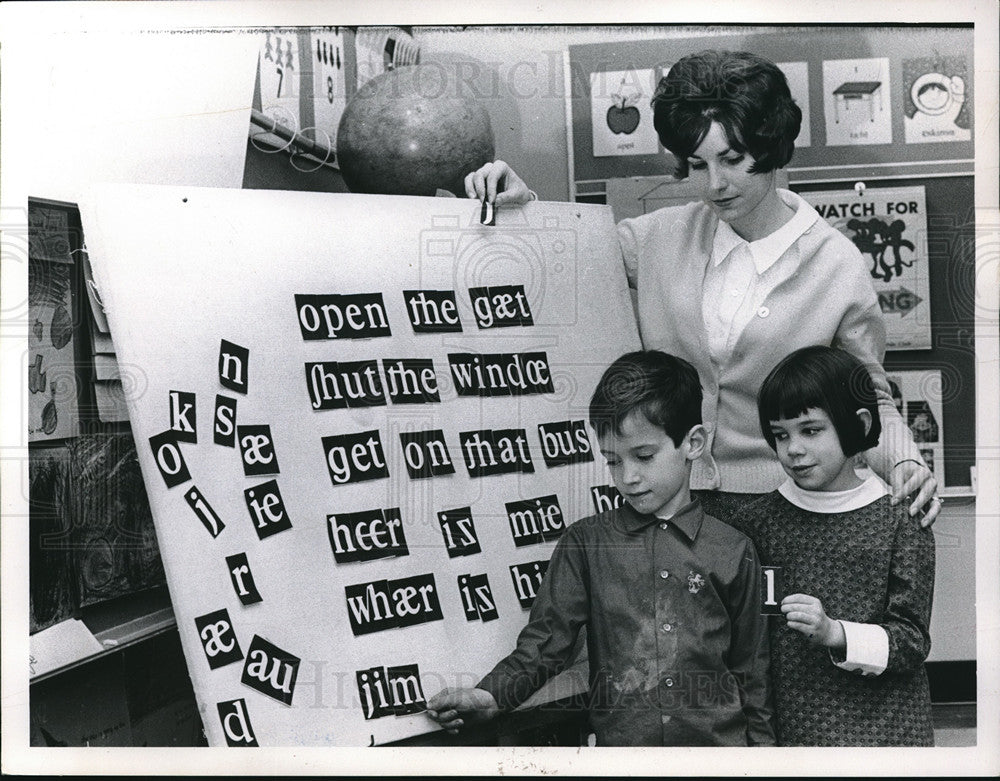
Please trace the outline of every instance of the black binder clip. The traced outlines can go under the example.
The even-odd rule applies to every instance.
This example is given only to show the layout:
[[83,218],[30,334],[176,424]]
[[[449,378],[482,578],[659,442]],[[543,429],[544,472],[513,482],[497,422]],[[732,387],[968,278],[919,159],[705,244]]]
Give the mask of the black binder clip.
[[495,209],[493,204],[486,199],[483,199],[480,216],[480,221],[482,225],[491,226],[495,226]]

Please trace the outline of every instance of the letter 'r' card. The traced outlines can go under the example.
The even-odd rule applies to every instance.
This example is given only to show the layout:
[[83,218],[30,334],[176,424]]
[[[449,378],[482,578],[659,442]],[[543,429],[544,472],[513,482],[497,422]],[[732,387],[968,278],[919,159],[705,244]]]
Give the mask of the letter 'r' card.
[[781,615],[780,605],[784,595],[783,568],[778,566],[762,566],[761,615]]

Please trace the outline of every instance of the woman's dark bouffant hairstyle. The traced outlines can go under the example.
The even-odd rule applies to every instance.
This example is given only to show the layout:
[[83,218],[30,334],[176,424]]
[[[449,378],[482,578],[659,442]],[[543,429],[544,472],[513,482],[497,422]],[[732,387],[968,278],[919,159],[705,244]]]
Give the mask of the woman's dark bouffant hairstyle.
[[[879,440],[881,429],[876,391],[870,373],[856,357],[843,350],[825,346],[812,346],[796,350],[781,361],[764,380],[758,395],[758,410],[761,430],[770,447],[776,449],[775,439],[771,431],[770,421],[795,418],[812,408],[822,409],[830,418],[835,428],[844,454],[849,457],[875,446]],[[860,409],[867,409],[873,421],[866,435],[863,423],[855,413]]]
[[792,98],[785,76],[775,64],[753,53],[708,50],[681,58],[659,82],[651,102],[654,125],[662,145],[677,158],[676,176],[684,179],[688,174],[687,159],[703,141],[713,122],[719,122],[724,129],[730,148],[737,152],[748,153],[753,158],[752,173],[766,173],[785,166],[791,159],[803,114]]
[[702,422],[702,391],[697,370],[685,360],[658,350],[629,352],[613,362],[603,374],[590,402],[589,421],[599,437],[611,432],[621,435],[623,422],[633,413],[641,412],[650,423],[664,430],[678,448],[692,427]]

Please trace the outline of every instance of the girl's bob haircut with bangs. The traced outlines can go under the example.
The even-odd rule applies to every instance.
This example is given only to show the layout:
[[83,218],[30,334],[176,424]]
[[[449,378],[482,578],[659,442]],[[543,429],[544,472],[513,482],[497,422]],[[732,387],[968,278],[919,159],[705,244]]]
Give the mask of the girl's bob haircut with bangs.
[[[876,390],[870,373],[857,357],[843,350],[825,346],[810,346],[795,351],[779,362],[764,380],[758,395],[758,411],[761,430],[770,448],[776,449],[775,439],[771,431],[770,421],[796,418],[811,408],[822,409],[832,421],[845,456],[851,457],[878,444],[881,428]],[[866,433],[864,424],[857,414],[860,409],[868,410],[871,416],[871,425]]]

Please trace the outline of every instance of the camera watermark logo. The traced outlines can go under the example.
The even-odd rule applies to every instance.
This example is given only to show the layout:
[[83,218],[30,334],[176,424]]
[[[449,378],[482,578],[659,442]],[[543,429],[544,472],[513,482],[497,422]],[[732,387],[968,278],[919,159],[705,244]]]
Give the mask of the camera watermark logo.
[[579,314],[577,307],[577,278],[578,238],[576,228],[565,226],[565,220],[554,214],[545,214],[534,224],[528,220],[529,209],[498,209],[498,225],[484,226],[455,214],[438,215],[431,218],[431,226],[420,233],[420,286],[427,289],[453,289],[461,306],[471,306],[469,291],[492,286],[518,284],[523,286],[531,311],[539,313],[534,322],[534,326],[570,326],[576,324]]

